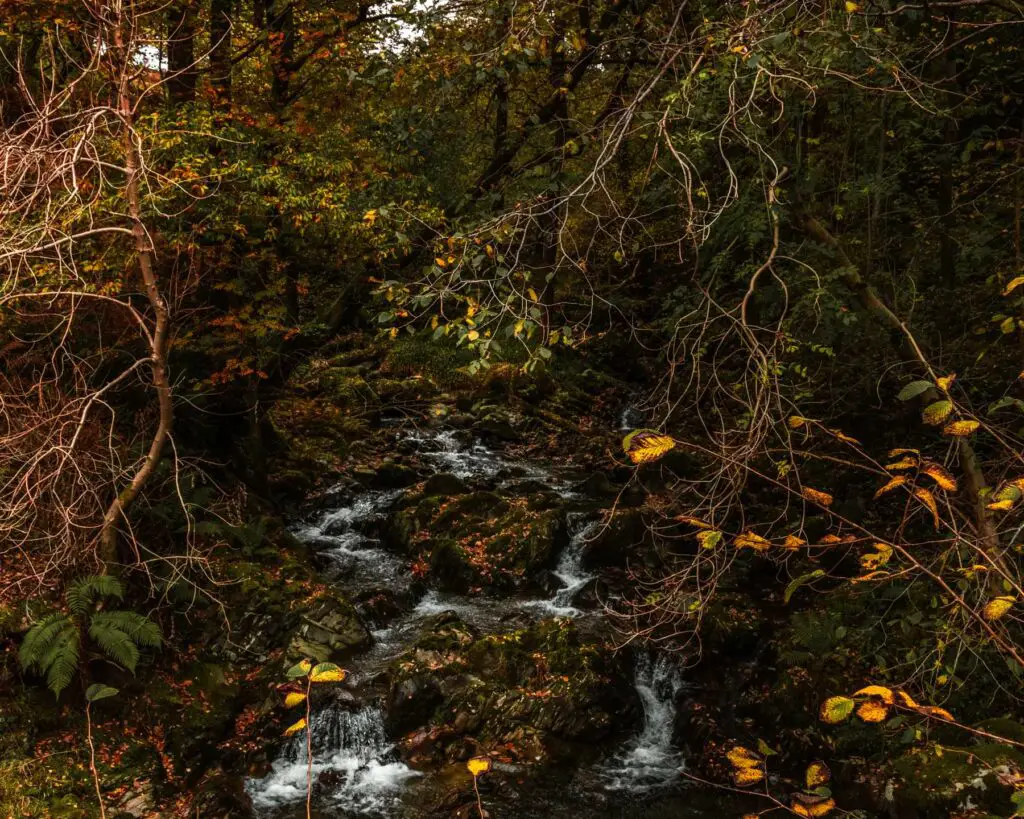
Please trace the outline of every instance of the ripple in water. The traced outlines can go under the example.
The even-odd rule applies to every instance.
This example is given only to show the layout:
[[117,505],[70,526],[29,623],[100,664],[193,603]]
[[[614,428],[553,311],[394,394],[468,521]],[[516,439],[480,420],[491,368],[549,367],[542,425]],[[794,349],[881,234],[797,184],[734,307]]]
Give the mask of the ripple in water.
[[677,783],[684,768],[682,754],[673,744],[672,739],[676,714],[676,698],[682,687],[682,677],[671,657],[663,655],[652,661],[648,655],[638,658],[635,680],[635,686],[643,706],[643,726],[641,732],[599,769],[608,790],[638,793]]
[[[383,715],[379,708],[372,706],[351,712],[334,706],[313,714],[313,766],[314,800],[353,815],[376,817],[389,815],[399,800],[400,791],[405,782],[420,775],[399,761],[393,745],[387,741]],[[271,772],[264,778],[247,780],[246,788],[258,813],[268,815],[287,805],[305,801],[307,781],[306,737],[304,733],[291,739],[272,766]]]

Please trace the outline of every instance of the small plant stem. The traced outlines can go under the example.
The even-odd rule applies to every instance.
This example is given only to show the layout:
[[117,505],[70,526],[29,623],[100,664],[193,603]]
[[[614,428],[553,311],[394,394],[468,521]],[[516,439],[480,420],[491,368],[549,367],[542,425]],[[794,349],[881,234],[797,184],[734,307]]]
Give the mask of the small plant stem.
[[95,762],[95,750],[92,735],[90,708],[92,704],[87,702],[86,707],[87,733],[87,739],[90,751],[90,770],[93,778],[99,806],[101,819],[106,819],[105,809],[103,802],[97,768]]
[[311,712],[310,698],[312,679],[307,675],[306,701],[307,765],[307,794],[306,813],[307,819],[311,819],[312,772],[313,761],[312,752],[312,735]]
[[480,795],[478,788],[478,776],[474,774],[473,779],[474,790],[476,795],[478,811],[480,819],[484,819],[484,815],[485,816]]

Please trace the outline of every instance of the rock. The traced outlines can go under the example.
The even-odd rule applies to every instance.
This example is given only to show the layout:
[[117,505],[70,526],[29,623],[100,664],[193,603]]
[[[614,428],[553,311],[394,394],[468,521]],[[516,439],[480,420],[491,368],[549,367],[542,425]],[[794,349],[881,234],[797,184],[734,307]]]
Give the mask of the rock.
[[588,568],[615,567],[625,567],[631,560],[635,562],[637,556],[650,549],[652,545],[651,535],[640,509],[621,509],[611,519],[595,536],[586,543],[582,557],[583,565]]
[[615,494],[615,490],[607,473],[603,472],[594,472],[586,479],[574,487],[575,491],[592,498],[604,498]]
[[244,788],[244,781],[239,777],[230,776],[218,770],[205,778],[201,784],[191,806],[191,814],[206,819],[247,819],[255,816],[251,800]]
[[474,431],[482,437],[495,439],[506,442],[515,442],[519,441],[521,436],[507,420],[500,418],[489,416],[477,422],[473,427]]
[[116,806],[119,816],[126,817],[136,817],[140,819],[151,816],[155,808],[153,797],[153,784],[145,783],[137,788],[128,790],[119,801]]
[[419,476],[415,469],[401,463],[385,461],[377,470],[370,484],[372,488],[383,489],[399,489],[408,487],[418,482]]
[[601,604],[601,600],[605,593],[602,581],[598,578],[592,578],[573,595],[570,601],[570,605],[581,610],[592,610],[598,608]]
[[553,596],[556,592],[565,587],[566,584],[551,571],[544,569],[533,574],[530,578],[528,587],[530,591],[549,597]]
[[461,478],[449,473],[437,473],[429,478],[424,485],[424,496],[441,496],[448,497],[466,494],[469,490],[468,486]]
[[392,687],[388,697],[388,722],[392,731],[401,734],[426,725],[444,700],[439,681],[431,674],[424,673],[405,678],[395,683]]
[[467,593],[476,580],[476,574],[470,562],[468,553],[453,541],[443,541],[435,546],[431,554],[430,565],[431,574],[436,580],[441,590],[462,594]]
[[369,646],[373,639],[350,602],[338,593],[329,592],[320,596],[300,616],[300,622],[289,644],[286,655],[289,662],[296,662],[304,658],[311,658],[318,662],[340,661],[348,651]]

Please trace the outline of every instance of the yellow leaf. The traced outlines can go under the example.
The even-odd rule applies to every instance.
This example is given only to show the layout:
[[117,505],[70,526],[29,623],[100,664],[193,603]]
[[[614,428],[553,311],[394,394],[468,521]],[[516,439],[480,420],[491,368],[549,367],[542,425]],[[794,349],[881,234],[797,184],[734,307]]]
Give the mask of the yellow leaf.
[[705,529],[709,529],[713,528],[710,524],[697,517],[688,515],[680,515],[675,518],[676,521],[689,524],[693,526]]
[[1009,511],[1013,506],[1015,502],[1011,499],[1006,498],[987,504],[986,508],[995,511]]
[[845,9],[847,13],[852,14],[860,10],[860,5],[852,0],[846,0],[845,5]]
[[763,761],[762,757],[756,753],[748,749],[741,746],[736,746],[726,753],[726,757],[733,766],[738,769],[743,769],[759,767],[762,765]]
[[833,534],[829,534],[822,536],[819,540],[820,544],[828,545],[832,545],[837,544],[843,542],[843,539],[837,535]]
[[536,292],[533,288],[528,288],[527,293],[530,299],[535,302],[538,301],[538,296]]
[[293,666],[286,672],[286,677],[291,680],[306,676],[312,668],[312,661],[305,659]]
[[876,499],[898,487],[907,483],[908,479],[907,476],[899,475],[892,478],[874,494],[874,499]]
[[956,373],[952,373],[950,374],[936,379],[937,386],[944,392],[948,392],[949,388],[956,379],[957,377]]
[[953,409],[953,403],[948,400],[941,400],[931,404],[925,408],[922,414],[922,419],[925,424],[930,425],[938,425],[943,423],[951,413]]
[[806,770],[805,775],[805,786],[809,789],[814,789],[827,783],[830,779],[830,770],[824,762],[819,760],[811,763]]
[[476,341],[481,336],[477,330],[471,330],[467,335],[467,337],[470,342]]
[[400,330],[396,327],[392,327],[389,331],[389,336],[393,339],[397,338]]
[[788,534],[782,543],[782,548],[790,550],[797,550],[802,546],[806,545],[806,541],[793,534]]
[[854,700],[848,697],[840,696],[836,696],[826,699],[822,704],[819,715],[820,720],[828,724],[837,724],[847,720],[853,711],[855,704]]
[[437,266],[443,269],[447,264],[446,260],[441,257],[436,257],[434,261]]
[[983,615],[987,620],[992,621],[996,620],[1003,616],[1012,608],[1016,601],[1014,597],[1010,596],[999,596],[987,603],[983,610]]
[[759,768],[743,768],[732,771],[732,780],[737,787],[746,787],[755,784],[764,778],[764,772]]
[[306,700],[306,694],[299,692],[289,692],[285,697],[284,703],[287,708],[295,707]]
[[769,541],[762,537],[750,531],[736,537],[732,545],[737,549],[744,548],[751,548],[757,551],[766,551],[771,545]]
[[886,465],[884,469],[891,471],[910,469],[916,468],[918,464],[917,459],[908,458],[904,458],[900,460]]
[[306,728],[306,720],[304,718],[299,720],[287,728],[284,732],[284,736],[291,736]]
[[722,536],[722,532],[715,530],[701,530],[696,536],[698,542],[703,549],[713,549],[721,542]]
[[490,759],[485,757],[474,757],[467,761],[467,768],[474,778],[482,774],[490,771],[492,767],[492,763]]
[[860,557],[860,563],[862,567],[868,570],[876,570],[888,563],[893,554],[893,548],[888,544],[880,542],[876,542],[873,546],[877,551],[865,554]]
[[788,418],[787,423],[790,429],[799,429],[807,423],[807,419],[797,415],[793,415]]
[[895,693],[901,704],[905,707],[917,710],[919,705],[912,697],[903,691],[896,691]]
[[312,669],[309,677],[312,683],[335,682],[343,682],[347,675],[347,672],[338,666],[332,663],[320,663]]
[[889,576],[889,572],[882,570],[876,570],[855,578],[851,578],[850,583],[858,583],[876,580]]
[[958,420],[949,423],[943,429],[943,434],[958,437],[965,437],[976,431],[980,425],[979,421],[971,420]]
[[858,445],[861,443],[856,439],[847,435],[839,429],[835,428],[831,428],[827,430],[834,435],[840,441],[853,445]]
[[830,506],[833,502],[833,498],[830,494],[808,487],[803,487],[802,494],[806,499],[823,506]]
[[886,704],[891,705],[895,703],[895,694],[892,689],[883,686],[875,685],[869,685],[853,693],[855,697],[860,696],[877,697],[884,701]]
[[942,490],[954,492],[957,490],[957,482],[951,473],[943,467],[937,464],[929,463],[922,470],[924,474],[932,478]]
[[913,490],[913,494],[931,511],[936,530],[940,525],[940,520],[936,501],[932,493],[928,490],[921,487],[918,487]]
[[907,455],[919,456],[919,450],[910,448],[897,448],[889,451],[888,457],[895,458]]
[[941,707],[924,705],[919,705],[917,709],[917,712],[926,716],[938,718],[952,722],[955,721],[951,713]]
[[376,220],[377,216],[377,212],[374,208],[374,210],[369,210],[364,214],[363,219],[369,226],[373,226]]
[[876,723],[884,721],[888,715],[888,708],[884,703],[874,700],[870,700],[861,704],[857,710],[857,716],[865,722],[870,723]]
[[623,440],[623,449],[634,464],[642,464],[657,460],[676,446],[675,440],[670,436],[648,429],[640,429],[629,433]]
[[1024,276],[1017,276],[1008,283],[1003,292],[1004,296],[1010,295],[1016,288],[1024,284]]
[[810,794],[797,793],[792,796],[790,808],[795,815],[803,817],[824,817],[835,808],[835,802],[831,797],[810,795]]

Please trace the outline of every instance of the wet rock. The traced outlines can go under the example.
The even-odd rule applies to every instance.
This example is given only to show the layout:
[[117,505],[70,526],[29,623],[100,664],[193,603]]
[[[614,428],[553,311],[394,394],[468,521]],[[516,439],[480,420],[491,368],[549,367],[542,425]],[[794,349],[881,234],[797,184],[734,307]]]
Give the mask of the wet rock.
[[529,580],[528,590],[534,593],[542,595],[550,598],[558,591],[567,585],[550,570],[544,569],[532,574]]
[[430,674],[417,674],[396,682],[392,687],[388,697],[388,720],[391,730],[396,733],[405,733],[429,723],[434,713],[444,700],[440,684],[436,677]]
[[316,599],[300,616],[300,621],[286,652],[287,659],[292,662],[305,658],[311,658],[318,662],[339,661],[348,651],[369,646],[372,641],[372,637],[350,602],[338,593],[327,592]]
[[461,478],[449,473],[437,473],[429,478],[424,485],[424,496],[441,496],[448,497],[466,494],[470,489]]
[[144,784],[136,788],[128,790],[116,804],[117,816],[125,818],[132,817],[139,819],[151,816],[155,807],[153,796],[153,786],[149,784]]
[[600,578],[592,578],[573,595],[570,601],[570,605],[576,608],[587,611],[596,609],[601,606],[601,600],[605,592],[604,585]]
[[521,436],[507,419],[495,417],[487,417],[477,422],[473,427],[474,431],[482,437],[498,440],[505,442],[516,442],[520,440]]
[[629,562],[652,548],[651,534],[640,509],[624,509],[615,514],[608,523],[599,530],[594,537],[587,541],[582,556],[583,565],[587,568],[614,567],[623,567]]
[[355,474],[360,481],[370,488],[377,489],[402,489],[417,483],[420,477],[416,470],[409,466],[398,462],[390,461],[385,461],[374,471],[357,470]]
[[251,800],[244,788],[244,782],[240,777],[236,777],[217,771],[205,778],[201,784],[191,806],[194,815],[203,817],[203,819],[247,819],[255,816]]
[[608,497],[615,494],[615,489],[607,473],[603,472],[594,472],[587,478],[574,488],[574,490],[588,497],[600,499]]

